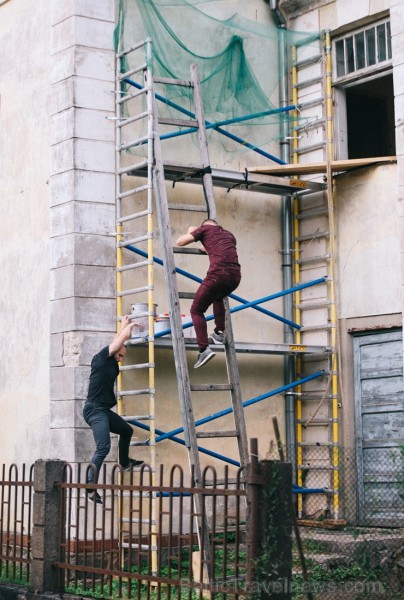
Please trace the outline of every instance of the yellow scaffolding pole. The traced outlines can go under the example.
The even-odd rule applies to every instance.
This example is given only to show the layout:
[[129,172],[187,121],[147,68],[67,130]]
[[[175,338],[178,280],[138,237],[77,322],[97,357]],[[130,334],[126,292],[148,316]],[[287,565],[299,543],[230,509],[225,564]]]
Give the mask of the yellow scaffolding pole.
[[332,351],[331,360],[332,416],[332,444],[333,488],[334,492],[333,501],[333,516],[338,519],[339,511],[339,428],[338,419],[339,415],[338,394],[337,327],[338,327],[336,311],[335,282],[335,217],[331,163],[334,154],[333,121],[332,73],[331,44],[330,32],[326,31],[324,40],[325,52],[325,86],[326,130],[327,185],[327,192],[329,223],[329,247],[330,261],[329,266],[331,278],[329,283],[330,317],[331,330],[330,339]]
[[[297,395],[295,404],[296,410],[296,435],[297,449],[296,453],[297,465],[297,484],[302,487],[303,483],[302,472],[303,452],[301,444],[303,438],[302,425],[302,411],[301,386],[297,386],[296,391]],[[294,280],[296,284],[300,283],[300,266],[297,259],[299,258],[299,244],[298,240],[299,232],[299,223],[298,219],[299,207],[299,201],[296,195],[293,202],[293,230]],[[298,100],[297,84],[298,82],[297,59],[297,47],[292,45],[292,103],[297,106]],[[296,126],[293,131],[292,140],[293,161],[294,165],[298,163],[298,134]],[[295,292],[295,314],[294,319],[296,324],[301,325],[301,312],[299,308],[301,296],[300,291]],[[301,517],[303,508],[303,498],[302,494],[297,494],[297,500],[298,516]],[[301,335],[300,330],[295,330],[295,343],[300,345],[301,341]],[[301,372],[301,358],[298,356],[296,359],[297,374]],[[293,114],[296,124],[298,117],[298,111],[296,109]]]
[[[156,485],[155,420],[155,359],[154,336],[154,264],[153,257],[154,253],[153,242],[154,225],[153,216],[153,176],[154,154],[153,107],[153,89],[151,67],[152,62],[151,41],[149,40],[117,55],[117,75],[121,74],[121,59],[125,59],[128,53],[145,50],[146,59],[146,67],[144,71],[144,87],[146,91],[147,105],[147,135],[148,139],[147,154],[148,175],[147,198],[145,202],[147,206],[145,227],[147,231],[147,295],[148,317],[148,374],[149,396],[148,416],[150,424],[148,446],[150,451],[149,460],[152,485]],[[116,282],[117,292],[116,308],[118,321],[123,316],[123,303],[122,299],[125,292],[122,279],[123,255],[123,249],[120,245],[123,239],[122,225],[120,221],[121,215],[121,202],[125,196],[121,194],[121,176],[126,171],[121,171],[121,131],[119,123],[122,119],[122,108],[119,79],[117,85],[117,108],[116,112],[117,124],[117,138],[116,142],[117,150],[116,170],[117,204],[117,252],[116,256],[117,272]],[[157,497],[153,492],[151,507],[151,548],[150,552],[151,558],[152,574],[157,575]],[[123,385],[123,373],[120,372],[117,382],[118,414],[125,414],[122,395]]]

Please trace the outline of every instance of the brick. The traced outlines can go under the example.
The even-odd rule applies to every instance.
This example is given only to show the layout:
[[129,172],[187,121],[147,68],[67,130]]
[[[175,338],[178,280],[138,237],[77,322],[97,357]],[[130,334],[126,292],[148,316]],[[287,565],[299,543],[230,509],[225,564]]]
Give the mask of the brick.
[[84,330],[98,332],[116,332],[115,301],[110,299],[95,299],[73,298],[51,301],[51,333],[55,333]]
[[115,230],[115,206],[98,203],[79,203],[71,202],[66,204],[51,208],[51,237],[63,235],[71,233],[88,233],[105,235]]
[[51,268],[57,268],[75,264],[76,265],[86,264],[115,267],[116,261],[115,238],[112,236],[107,236],[84,234],[77,234],[72,233],[51,238],[50,251],[51,259],[50,264]]
[[75,200],[109,203],[115,204],[115,179],[114,174],[84,170],[75,170],[71,169],[60,173],[54,174],[51,179],[51,206],[54,206]]
[[51,83],[56,83],[73,76],[86,77],[113,82],[115,77],[115,54],[112,50],[105,50],[76,45],[65,48],[55,54],[51,74]]
[[50,372],[50,400],[73,400],[79,398],[83,399],[87,395],[89,371],[89,367],[51,367]]
[[55,24],[68,18],[74,15],[78,15],[88,17],[114,22],[115,17],[114,0],[103,0],[103,2],[95,2],[92,0],[65,0],[62,2],[54,2],[51,4],[52,8],[52,23]]

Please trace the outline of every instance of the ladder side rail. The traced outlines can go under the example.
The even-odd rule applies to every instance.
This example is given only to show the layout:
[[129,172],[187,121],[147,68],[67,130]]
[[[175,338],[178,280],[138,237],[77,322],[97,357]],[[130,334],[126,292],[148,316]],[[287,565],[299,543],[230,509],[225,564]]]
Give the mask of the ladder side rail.
[[[190,469],[194,479],[193,485],[200,488],[203,482],[200,464],[196,430],[191,397],[191,390],[181,315],[178,289],[176,277],[176,270],[172,245],[171,231],[160,140],[158,132],[157,113],[156,105],[154,100],[153,112],[154,116],[154,148],[155,158],[154,177],[158,222],[165,267],[164,272],[168,295],[173,349],[174,353],[180,404],[184,429],[185,445],[188,450]],[[203,518],[204,512],[203,499],[200,494],[196,494],[194,500],[198,542],[199,546],[203,552],[203,559],[209,575],[210,558],[209,531],[207,520]]]
[[226,330],[225,347],[226,361],[229,380],[232,384],[231,394],[235,424],[237,433],[237,440],[240,458],[240,465],[245,468],[249,463],[249,459],[248,440],[244,414],[239,371],[235,346],[233,330],[228,297],[224,301],[226,313],[225,316],[225,332]]
[[199,77],[198,66],[195,64],[191,64],[191,79],[193,84],[195,111],[195,115],[199,125],[198,130],[198,139],[202,164],[203,168],[207,170],[203,175],[202,179],[205,198],[208,210],[208,218],[216,220],[217,216],[214,198],[214,192],[211,172],[209,172],[210,166],[207,138],[206,137],[205,121]]
[[195,485],[201,485],[201,474],[199,462],[190,390],[190,384],[182,325],[177,282],[175,276],[175,268],[174,255],[172,249],[172,241],[162,156],[157,124],[157,110],[154,100],[154,144],[155,156],[154,179],[156,194],[157,213],[159,224],[159,231],[165,267],[164,271],[169,303],[173,348],[176,359],[176,365],[178,385],[184,428],[186,446],[189,448],[190,466],[194,468]]

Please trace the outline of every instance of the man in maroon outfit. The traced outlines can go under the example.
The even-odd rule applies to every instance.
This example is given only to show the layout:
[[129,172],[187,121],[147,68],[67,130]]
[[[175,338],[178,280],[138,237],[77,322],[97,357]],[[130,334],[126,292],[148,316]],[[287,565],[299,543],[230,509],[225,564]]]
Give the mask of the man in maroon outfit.
[[223,299],[238,287],[241,279],[241,274],[236,247],[236,239],[232,233],[222,228],[215,220],[206,219],[200,227],[189,226],[187,233],[180,236],[176,242],[177,246],[185,246],[194,242],[200,241],[203,246],[202,250],[208,254],[210,265],[206,276],[197,291],[190,310],[199,349],[198,359],[193,368],[199,368],[215,356],[214,352],[210,349],[208,340],[207,325],[204,315],[209,306],[213,303],[213,309],[215,328],[211,337],[215,344],[223,344],[225,337],[225,311]]

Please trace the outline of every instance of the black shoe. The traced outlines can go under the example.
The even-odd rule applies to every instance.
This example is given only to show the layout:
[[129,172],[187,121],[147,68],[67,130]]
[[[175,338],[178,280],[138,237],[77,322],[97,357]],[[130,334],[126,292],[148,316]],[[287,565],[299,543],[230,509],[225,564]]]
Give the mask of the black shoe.
[[123,471],[129,471],[133,468],[138,467],[144,464],[144,461],[140,460],[129,459],[129,463],[127,466],[123,467],[122,468]]
[[91,492],[88,492],[87,495],[88,501],[97,505],[102,505],[103,503],[101,497],[96,490]]

